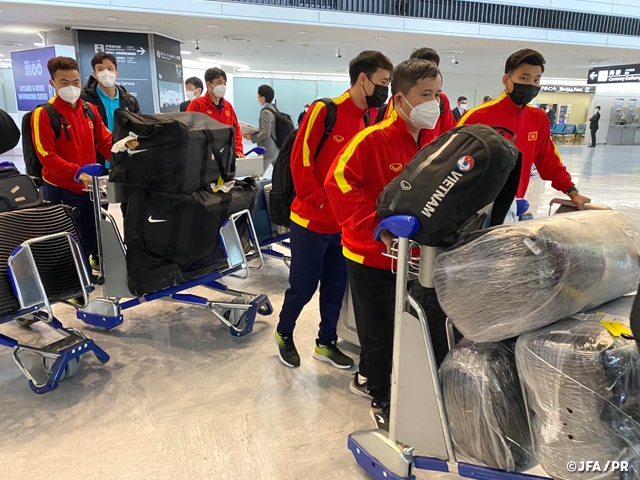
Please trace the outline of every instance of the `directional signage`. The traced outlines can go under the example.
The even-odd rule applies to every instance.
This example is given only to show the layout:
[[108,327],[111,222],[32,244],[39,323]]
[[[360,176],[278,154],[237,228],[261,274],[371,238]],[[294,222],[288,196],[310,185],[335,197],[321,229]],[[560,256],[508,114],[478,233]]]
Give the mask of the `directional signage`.
[[587,82],[589,84],[614,83],[640,82],[640,64],[634,64],[632,65],[612,66],[596,68],[589,70]]
[[45,103],[55,95],[55,91],[49,84],[50,76],[47,68],[47,64],[50,59],[56,56],[55,47],[51,46],[49,47],[11,52],[11,56],[18,109],[20,111],[30,111]]
[[79,61],[83,82],[87,81],[92,72],[91,61],[94,55],[101,51],[115,55],[119,76],[116,83],[122,86],[138,100],[142,112],[149,113],[154,113],[154,101],[152,87],[151,69],[148,34],[82,30],[78,30]]
[[540,90],[541,92],[558,93],[586,93],[588,94],[596,92],[596,87],[582,86],[574,86],[552,85],[542,85]]
[[154,35],[153,40],[155,56],[160,107],[160,112],[178,112],[180,103],[184,102],[183,73],[180,42],[158,35]]

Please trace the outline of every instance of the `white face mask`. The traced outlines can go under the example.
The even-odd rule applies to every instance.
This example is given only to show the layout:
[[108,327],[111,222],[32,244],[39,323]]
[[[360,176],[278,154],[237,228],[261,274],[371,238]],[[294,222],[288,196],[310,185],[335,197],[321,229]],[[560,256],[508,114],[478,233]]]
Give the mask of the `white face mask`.
[[98,80],[104,87],[109,88],[115,85],[115,83],[117,76],[115,72],[108,70],[103,70],[97,74]]
[[186,90],[186,97],[188,101],[193,101],[196,97],[195,91]]
[[222,98],[225,96],[226,92],[226,86],[224,85],[217,85],[213,90],[213,94],[218,98]]
[[77,101],[81,94],[81,90],[79,87],[71,86],[66,86],[58,89],[57,93],[60,98],[64,101],[68,103],[73,104]]
[[467,107],[467,104],[461,104],[460,106],[459,104],[459,109],[462,111],[466,111]]
[[[418,105],[414,107],[408,102],[404,96],[403,97],[404,101],[412,108],[410,115],[408,118],[416,128],[423,129],[434,129],[440,114],[440,108],[438,100],[432,100]],[[400,109],[401,113],[407,118],[405,113]]]

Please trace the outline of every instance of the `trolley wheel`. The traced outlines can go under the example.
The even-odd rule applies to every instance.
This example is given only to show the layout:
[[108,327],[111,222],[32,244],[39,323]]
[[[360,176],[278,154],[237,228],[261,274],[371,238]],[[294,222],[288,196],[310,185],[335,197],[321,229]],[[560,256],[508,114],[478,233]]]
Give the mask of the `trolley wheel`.
[[[80,359],[76,358],[70,360],[67,364],[61,376],[60,381],[71,378],[76,374],[78,365]],[[46,357],[43,360],[43,364],[46,375],[50,375],[52,366],[56,360],[52,358]]]
[[240,310],[225,309],[222,314],[224,318],[228,320],[235,328],[242,324],[246,323],[246,319],[248,311],[242,311],[240,314]]
[[27,328],[38,321],[39,321],[39,319],[33,315],[29,315],[27,316],[19,317],[15,319],[16,323],[20,326],[24,328]]

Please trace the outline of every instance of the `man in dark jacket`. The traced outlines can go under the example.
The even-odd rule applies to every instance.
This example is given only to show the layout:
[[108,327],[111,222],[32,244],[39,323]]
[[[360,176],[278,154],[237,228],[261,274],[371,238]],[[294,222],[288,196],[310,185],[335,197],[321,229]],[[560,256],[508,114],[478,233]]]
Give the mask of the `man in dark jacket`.
[[601,106],[596,106],[593,116],[589,117],[590,125],[591,137],[592,141],[589,147],[596,147],[596,133],[599,128],[599,121],[601,117],[600,112]]
[[179,107],[180,112],[186,112],[191,101],[201,96],[204,90],[204,86],[202,80],[197,77],[189,77],[185,82],[186,101],[182,102]]
[[[86,102],[93,104],[97,107],[102,120],[109,130],[113,132],[114,124],[114,111],[118,108],[123,108],[134,113],[140,113],[140,108],[137,99],[126,91],[124,87],[115,84],[118,76],[117,65],[117,61],[114,55],[103,52],[99,52],[93,58],[91,62],[93,73],[89,78],[86,85],[82,88],[81,99]],[[100,154],[97,161],[108,169],[110,165]]]

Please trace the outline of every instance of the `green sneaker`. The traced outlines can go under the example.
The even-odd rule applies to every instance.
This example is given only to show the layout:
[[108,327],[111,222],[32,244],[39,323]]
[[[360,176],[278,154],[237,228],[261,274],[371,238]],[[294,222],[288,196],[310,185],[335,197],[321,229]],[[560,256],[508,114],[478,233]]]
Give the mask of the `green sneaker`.
[[99,260],[96,256],[92,255],[89,258],[89,263],[91,268],[93,272],[100,272],[100,264]]
[[300,358],[293,340],[293,334],[286,337],[282,336],[276,329],[274,332],[274,340],[279,350],[279,357],[282,363],[287,366],[292,368],[300,366]]
[[341,369],[350,369],[355,364],[352,358],[342,353],[336,345],[335,341],[328,345],[320,345],[318,340],[316,340],[316,347],[313,357],[318,360],[330,363],[335,367]]

